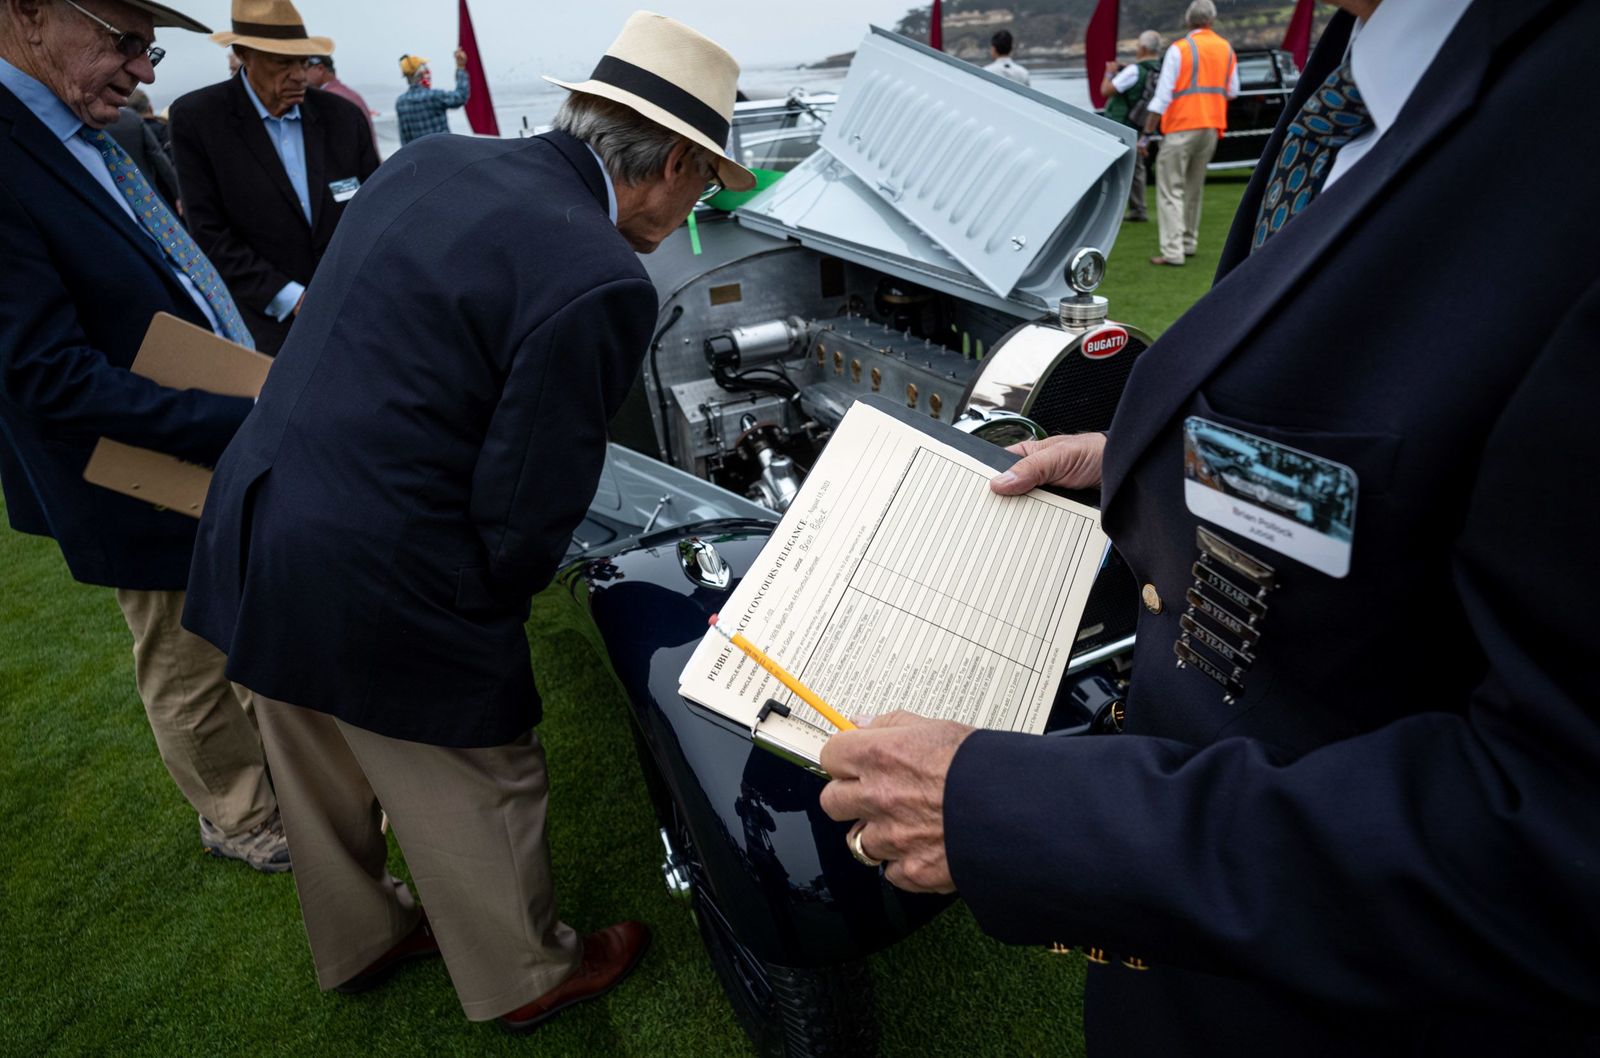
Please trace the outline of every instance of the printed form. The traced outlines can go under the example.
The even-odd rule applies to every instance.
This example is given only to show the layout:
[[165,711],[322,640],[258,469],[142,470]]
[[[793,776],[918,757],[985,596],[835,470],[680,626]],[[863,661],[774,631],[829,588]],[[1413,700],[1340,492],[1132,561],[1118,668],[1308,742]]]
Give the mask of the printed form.
[[[722,610],[721,623],[749,639],[836,709],[854,718],[902,709],[988,728],[1037,733],[1043,730],[1107,543],[1094,509],[1047,492],[1000,498],[987,487],[996,470],[924,431],[860,402],[851,408],[775,532]],[[709,630],[680,677],[680,693],[752,730],[759,739],[813,764],[833,727],[723,637]],[[760,708],[769,697],[790,708],[791,717],[771,716],[756,729]]]

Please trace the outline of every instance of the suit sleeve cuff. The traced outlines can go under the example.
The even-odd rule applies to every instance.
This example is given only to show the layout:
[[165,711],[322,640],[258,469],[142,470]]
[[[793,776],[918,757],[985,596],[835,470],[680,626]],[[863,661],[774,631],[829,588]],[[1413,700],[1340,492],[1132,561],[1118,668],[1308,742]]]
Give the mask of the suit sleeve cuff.
[[289,281],[266,307],[265,313],[279,322],[283,322],[291,314],[298,303],[306,288],[298,282]]

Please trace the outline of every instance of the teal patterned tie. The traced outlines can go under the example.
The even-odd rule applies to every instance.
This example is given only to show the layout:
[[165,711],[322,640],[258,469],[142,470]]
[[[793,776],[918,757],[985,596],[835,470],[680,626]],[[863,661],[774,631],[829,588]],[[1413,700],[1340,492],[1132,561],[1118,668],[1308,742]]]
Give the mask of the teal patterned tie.
[[1310,95],[1288,129],[1259,209],[1251,252],[1259,250],[1269,237],[1282,229],[1288,220],[1306,208],[1322,189],[1337,151],[1363,132],[1373,127],[1372,118],[1354,81],[1347,60]]
[[78,132],[79,137],[98,150],[105,162],[118,190],[128,202],[143,228],[153,237],[173,264],[189,277],[206,301],[223,329],[223,337],[251,349],[256,348],[253,337],[241,318],[234,301],[215,268],[172,214],[130,157],[105,131],[85,127]]

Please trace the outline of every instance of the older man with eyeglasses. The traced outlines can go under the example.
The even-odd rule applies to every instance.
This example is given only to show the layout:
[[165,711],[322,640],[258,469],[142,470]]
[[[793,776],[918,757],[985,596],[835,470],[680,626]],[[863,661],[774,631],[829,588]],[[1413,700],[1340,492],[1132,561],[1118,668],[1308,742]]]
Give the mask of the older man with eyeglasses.
[[215,462],[250,409],[249,400],[163,387],[128,370],[155,313],[166,312],[248,346],[252,339],[224,282],[124,150],[106,132],[138,85],[151,83],[164,50],[154,45],[157,25],[206,32],[204,26],[160,4],[131,0],[0,0],[0,247],[4,248],[4,282],[0,282],[0,474],[10,526],[19,531],[55,538],[75,581],[112,587],[133,637],[136,682],[163,761],[198,816],[204,848],[269,872],[289,869],[288,854],[247,693],[226,681],[223,655],[179,626],[196,522],[85,483],[82,474],[96,440],[102,436],[206,464]]
[[233,49],[243,65],[240,75],[181,97],[171,108],[172,140],[187,217],[197,241],[215,263],[240,302],[241,311],[262,351],[275,354],[288,334],[308,285],[347,205],[379,163],[367,115],[346,100],[327,93],[309,93],[308,61],[333,52],[334,41],[310,35],[290,0],[234,0],[231,31],[213,35],[214,42]]

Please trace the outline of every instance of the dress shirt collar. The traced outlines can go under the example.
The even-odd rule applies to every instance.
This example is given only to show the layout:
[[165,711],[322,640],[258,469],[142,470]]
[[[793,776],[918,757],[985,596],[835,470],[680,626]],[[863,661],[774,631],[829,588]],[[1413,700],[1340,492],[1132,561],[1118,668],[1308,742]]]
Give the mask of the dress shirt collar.
[[1365,22],[1358,22],[1349,48],[1352,74],[1372,118],[1375,136],[1381,136],[1396,120],[1418,83],[1473,0],[1383,0]]
[[601,171],[604,179],[607,193],[608,216],[611,222],[615,226],[618,220],[618,204],[612,177],[603,161],[593,147],[585,142],[585,147],[590,151]]
[[240,70],[240,80],[242,81],[248,97],[259,117],[264,121],[276,120],[297,121],[301,119],[300,107],[298,104],[291,108],[280,117],[274,118],[260,101],[244,71]]
[[83,122],[45,85],[20,70],[5,60],[0,58],[0,84],[10,91],[62,142],[69,140],[83,127]]

